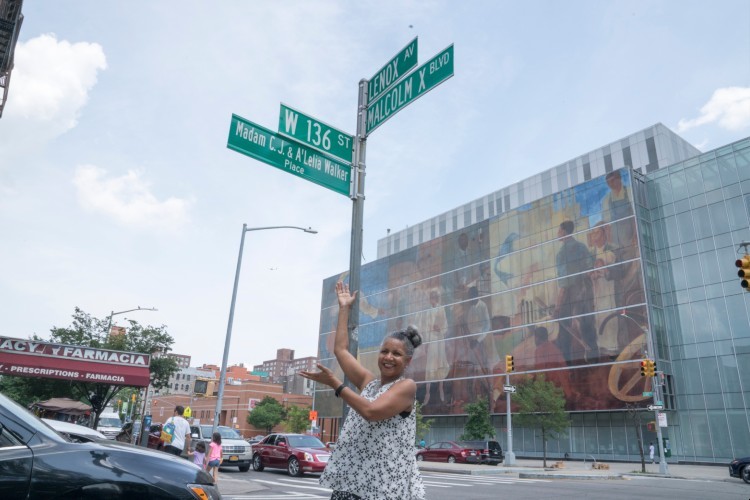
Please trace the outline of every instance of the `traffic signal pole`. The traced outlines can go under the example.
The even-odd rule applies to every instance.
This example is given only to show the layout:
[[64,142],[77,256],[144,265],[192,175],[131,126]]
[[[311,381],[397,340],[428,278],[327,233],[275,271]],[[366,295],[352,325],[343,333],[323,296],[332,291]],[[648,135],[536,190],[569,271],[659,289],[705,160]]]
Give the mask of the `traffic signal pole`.
[[[511,408],[511,392],[506,392],[506,406],[507,428],[507,447],[504,465],[507,466],[511,466],[516,464],[515,457],[513,450],[513,435],[512,431]],[[509,373],[506,372],[506,381],[505,379],[506,386],[510,386],[510,380]]]

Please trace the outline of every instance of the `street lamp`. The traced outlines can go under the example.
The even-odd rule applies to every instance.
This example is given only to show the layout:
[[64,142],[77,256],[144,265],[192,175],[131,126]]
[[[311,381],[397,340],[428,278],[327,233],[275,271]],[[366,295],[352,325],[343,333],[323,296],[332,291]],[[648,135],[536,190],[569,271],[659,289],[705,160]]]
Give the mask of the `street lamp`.
[[[660,452],[659,454],[660,458],[659,464],[660,474],[667,475],[669,474],[668,465],[666,461],[664,446],[662,435],[661,427],[658,423],[659,419],[659,409],[654,409],[657,422],[657,439]],[[620,314],[621,316],[629,319],[641,328],[646,338],[649,351],[653,356],[655,353],[653,344],[653,340],[647,327],[643,326],[634,318],[626,314],[626,310],[623,310]],[[656,379],[658,375],[654,375],[652,378],[652,387],[656,401],[663,401],[663,397],[660,385]]]
[[108,339],[112,325],[112,320],[113,316],[130,312],[142,310],[149,311],[159,311],[155,308],[141,308],[139,305],[137,308],[123,311],[116,312],[112,311],[109,317],[108,325],[106,334]]
[[219,387],[212,430],[212,435],[217,429],[221,410],[225,384],[229,349],[230,345],[236,299],[244,246],[245,232],[276,229],[295,229],[303,231],[307,233],[317,234],[317,230],[295,226],[274,226],[266,227],[248,228],[247,224],[243,224],[236,271],[232,296],[228,324],[223,355],[222,367],[220,372]]

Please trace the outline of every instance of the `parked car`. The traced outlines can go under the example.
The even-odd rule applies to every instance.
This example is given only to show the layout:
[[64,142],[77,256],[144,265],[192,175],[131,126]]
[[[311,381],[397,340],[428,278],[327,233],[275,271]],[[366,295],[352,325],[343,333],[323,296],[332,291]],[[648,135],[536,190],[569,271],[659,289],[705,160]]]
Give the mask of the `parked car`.
[[481,458],[481,454],[475,449],[470,447],[466,447],[458,443],[450,441],[432,443],[428,446],[417,450],[415,458],[419,461],[433,461],[453,463],[478,463]]
[[145,498],[200,499],[213,500],[222,498],[210,474],[190,462],[168,454],[107,440],[78,443],[68,440],[30,412],[4,395],[0,393],[0,499],[93,498],[122,499]]
[[741,478],[744,482],[750,484],[750,457],[746,457],[733,460],[729,466],[729,473],[731,477]]
[[323,471],[330,458],[331,451],[316,437],[302,434],[271,434],[260,443],[253,446],[252,466],[254,470],[260,472],[265,468],[286,469],[290,476],[301,476],[306,472],[319,473]]
[[504,461],[504,454],[500,445],[497,441],[487,440],[469,440],[459,442],[459,445],[467,448],[476,450],[480,452],[480,462],[484,464],[494,465],[495,466]]
[[85,426],[58,420],[44,418],[41,420],[51,427],[57,432],[68,438],[70,441],[79,443],[95,441],[101,439],[107,439],[107,437],[103,434],[94,429]]
[[[224,426],[218,426],[216,430],[220,433],[222,440],[222,451],[223,461],[221,467],[234,466],[238,466],[240,471],[245,472],[249,470],[252,459],[252,446],[245,441],[238,432],[230,427]],[[207,452],[212,435],[212,425],[191,425],[191,438],[190,449],[194,451],[196,443],[200,441],[205,442]]]

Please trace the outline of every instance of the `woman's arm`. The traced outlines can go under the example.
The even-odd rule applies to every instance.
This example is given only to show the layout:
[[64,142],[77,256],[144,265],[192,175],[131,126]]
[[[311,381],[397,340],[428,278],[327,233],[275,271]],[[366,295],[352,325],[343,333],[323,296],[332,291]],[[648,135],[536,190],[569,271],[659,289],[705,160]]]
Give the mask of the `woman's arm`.
[[[388,419],[404,411],[411,411],[416,396],[416,383],[410,379],[406,379],[395,384],[388,390],[374,401],[370,401],[348,388],[344,388],[339,395],[348,405],[368,421],[376,421]],[[304,377],[329,386],[335,389],[342,385],[341,380],[336,377],[331,370],[318,363],[319,372],[311,372],[303,371],[299,374]]]
[[336,289],[339,305],[339,310],[337,326],[335,336],[334,353],[339,364],[347,378],[361,391],[369,382],[375,378],[373,374],[363,366],[349,351],[348,325],[350,309],[356,298],[357,292],[350,294],[348,286],[339,281],[336,285]]

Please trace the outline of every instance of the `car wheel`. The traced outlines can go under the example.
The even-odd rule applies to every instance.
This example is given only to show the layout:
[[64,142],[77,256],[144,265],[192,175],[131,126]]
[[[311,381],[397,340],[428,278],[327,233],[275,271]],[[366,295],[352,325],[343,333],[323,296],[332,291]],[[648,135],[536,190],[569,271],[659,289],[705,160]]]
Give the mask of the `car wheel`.
[[249,471],[250,465],[251,464],[244,464],[239,466],[239,471],[241,472],[245,472]]
[[448,463],[455,463],[456,461],[455,457],[451,455],[450,455],[447,460]]
[[253,456],[252,464],[253,468],[254,471],[261,472],[265,469],[264,468],[261,457],[259,454],[257,454]]
[[741,476],[744,482],[750,484],[750,466],[746,466],[742,469],[741,473]]
[[298,460],[296,457],[290,457],[288,464],[287,470],[289,475],[297,477],[302,476],[303,473]]
[[419,461],[424,461],[424,456],[422,454],[418,454],[417,456],[416,454],[416,460]]

